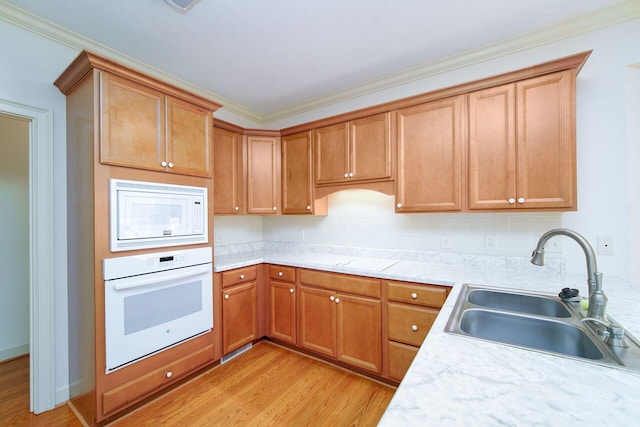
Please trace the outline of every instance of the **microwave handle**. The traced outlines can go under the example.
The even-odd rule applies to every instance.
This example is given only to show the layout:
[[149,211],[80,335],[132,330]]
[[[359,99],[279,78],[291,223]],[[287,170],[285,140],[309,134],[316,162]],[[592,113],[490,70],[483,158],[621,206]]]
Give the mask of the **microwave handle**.
[[160,277],[140,279],[132,281],[127,281],[127,283],[117,284],[114,285],[114,290],[122,290],[151,285],[157,285],[179,279],[183,279],[211,272],[211,265],[206,265],[195,268],[193,268],[187,273],[181,273],[166,275]]

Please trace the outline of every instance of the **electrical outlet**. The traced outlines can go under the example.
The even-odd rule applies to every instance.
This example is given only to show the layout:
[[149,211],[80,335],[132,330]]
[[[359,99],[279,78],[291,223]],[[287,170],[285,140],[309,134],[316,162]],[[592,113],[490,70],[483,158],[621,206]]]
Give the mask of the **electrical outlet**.
[[615,255],[615,243],[613,237],[601,236],[597,238],[597,248],[598,254],[603,255]]
[[440,240],[440,245],[441,249],[452,249],[452,236],[449,234],[442,234]]
[[485,249],[491,251],[493,251],[497,250],[497,235],[486,235],[485,238]]

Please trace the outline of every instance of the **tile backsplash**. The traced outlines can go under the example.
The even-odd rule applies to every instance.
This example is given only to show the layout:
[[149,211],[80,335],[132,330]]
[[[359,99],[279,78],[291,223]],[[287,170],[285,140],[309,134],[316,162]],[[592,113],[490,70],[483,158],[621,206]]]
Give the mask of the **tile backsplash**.
[[[346,190],[329,195],[329,214],[325,216],[263,216],[215,217],[215,246],[267,241],[271,242],[300,243],[365,248],[436,252],[517,257],[529,257],[540,235],[552,228],[562,227],[562,213],[496,213],[432,214],[394,214],[394,197],[368,190]],[[562,239],[554,239],[552,247],[547,247],[548,257],[560,257]]]

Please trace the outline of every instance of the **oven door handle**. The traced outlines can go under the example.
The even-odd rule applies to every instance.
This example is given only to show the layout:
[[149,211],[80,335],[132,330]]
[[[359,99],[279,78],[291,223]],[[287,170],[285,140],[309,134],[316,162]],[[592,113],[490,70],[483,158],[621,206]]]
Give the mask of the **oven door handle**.
[[164,275],[160,277],[148,278],[129,281],[128,279],[126,283],[115,284],[113,288],[116,291],[152,285],[158,285],[177,280],[185,279],[191,277],[200,275],[211,272],[211,265],[205,265],[207,266],[192,267],[190,271],[185,273],[185,272],[174,274]]

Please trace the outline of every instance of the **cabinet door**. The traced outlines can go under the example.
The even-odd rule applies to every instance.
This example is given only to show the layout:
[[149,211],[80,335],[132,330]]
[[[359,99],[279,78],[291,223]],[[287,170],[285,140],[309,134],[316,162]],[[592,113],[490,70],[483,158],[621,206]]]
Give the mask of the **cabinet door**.
[[305,132],[288,136],[282,138],[282,208],[283,214],[308,214],[312,213],[313,200],[312,161],[311,132]]
[[398,175],[396,197],[396,211],[401,212],[456,211],[461,210],[461,169],[462,157],[461,144],[462,140],[461,97],[454,97],[400,110],[398,114]]
[[299,344],[303,347],[321,354],[332,357],[336,357],[336,311],[335,296],[333,292],[300,286],[299,290],[300,294]]
[[411,346],[393,341],[388,341],[388,374],[390,379],[400,381],[403,379],[405,374],[415,357],[418,351],[418,347]]
[[242,214],[242,135],[224,129],[214,128],[214,139],[213,143],[214,159],[214,214]]
[[351,153],[349,173],[349,181],[357,181],[390,179],[392,175],[391,150],[390,119],[390,112],[381,114],[349,122],[350,153]]
[[165,140],[165,121],[164,96],[161,92],[117,76],[102,72],[100,76],[100,88],[101,96],[100,113],[101,117],[100,130],[101,137],[100,150],[100,163],[164,171],[165,167],[161,162],[166,161]]
[[349,172],[349,134],[348,123],[342,123],[314,130],[316,162],[316,174],[315,183],[318,185],[338,183],[347,181]]
[[211,144],[211,137],[212,117],[210,111],[192,104],[172,97],[167,97],[167,155],[168,171],[181,174],[206,177],[211,177],[212,173]]
[[278,339],[292,344],[296,344],[296,301],[295,284],[272,281],[270,283],[270,337]]
[[575,208],[576,202],[575,137],[575,82],[574,71],[564,71],[527,80],[516,84],[517,114],[517,190],[519,207],[532,208]]
[[469,209],[500,209],[516,207],[516,148],[515,125],[515,86],[511,84],[479,91],[469,94],[469,140],[468,153],[469,185],[468,202]]
[[337,356],[339,360],[375,373],[382,373],[382,342],[381,319],[381,304],[379,300],[364,297],[339,294],[336,298],[337,316]]
[[279,137],[250,136],[246,138],[246,175],[247,173],[246,191],[247,213],[252,214],[278,214],[280,203],[280,160]]
[[251,282],[245,284],[239,285],[226,289],[222,292],[223,296],[222,303],[223,325],[223,354],[226,354],[258,338],[257,286],[256,282]]

